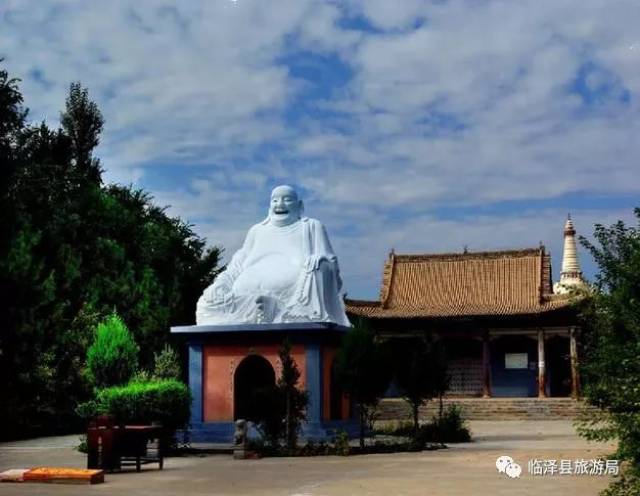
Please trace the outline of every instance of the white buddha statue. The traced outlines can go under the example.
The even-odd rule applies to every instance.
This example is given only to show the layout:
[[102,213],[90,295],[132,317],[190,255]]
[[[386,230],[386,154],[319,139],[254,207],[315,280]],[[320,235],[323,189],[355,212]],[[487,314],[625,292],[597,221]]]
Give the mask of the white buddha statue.
[[272,191],[268,217],[263,221],[251,227],[241,249],[235,253],[226,268],[204,292],[197,303],[196,318],[197,325],[209,324],[281,323],[288,322],[331,322],[346,326],[350,325],[345,313],[341,290],[342,283],[340,278],[337,258],[333,251],[324,227],[318,220],[303,217],[303,204],[291,186],[278,186]]

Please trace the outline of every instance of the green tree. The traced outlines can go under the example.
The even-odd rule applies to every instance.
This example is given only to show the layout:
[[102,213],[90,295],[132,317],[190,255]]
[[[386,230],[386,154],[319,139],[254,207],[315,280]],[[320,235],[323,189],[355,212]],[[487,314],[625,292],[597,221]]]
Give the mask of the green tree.
[[300,372],[291,354],[291,343],[287,338],[279,349],[279,358],[282,365],[282,371],[277,383],[277,387],[284,401],[285,439],[288,450],[293,451],[297,444],[297,437],[301,424],[306,418],[306,410],[309,399],[308,392],[299,389]]
[[85,174],[92,181],[97,183],[101,182],[101,171],[99,159],[92,157],[93,150],[99,145],[99,138],[103,128],[104,120],[97,104],[90,99],[87,88],[83,88],[79,81],[70,84],[65,111],[61,113],[60,120],[64,132],[71,139],[73,159],[77,169]]
[[584,395],[589,403],[602,409],[604,413],[600,415],[590,415],[590,419],[583,419],[580,432],[591,439],[606,440],[618,439],[618,458],[627,462],[628,466],[624,477],[612,485],[605,494],[640,494],[640,406],[640,362],[638,358],[640,354],[640,208],[634,211],[639,225],[630,228],[621,221],[608,228],[597,224],[594,233],[595,243],[581,237],[581,242],[591,253],[599,267],[594,290],[589,296],[581,301],[584,333],[584,359],[580,369],[584,384]]
[[98,325],[94,342],[87,351],[87,364],[90,377],[94,385],[97,389],[113,386],[123,385],[129,381],[137,369],[138,365],[138,353],[139,349],[131,334],[122,320],[117,314],[113,313]]
[[450,375],[448,369],[448,364],[446,350],[441,340],[431,343],[429,379],[434,395],[438,397],[439,404],[438,413],[438,419],[442,422],[444,410],[443,403],[443,398],[450,385]]
[[0,233],[0,292],[3,296],[0,311],[0,374],[5,380],[3,399],[0,403],[0,438],[7,438],[17,432],[37,431],[47,416],[47,402],[53,397],[51,385],[54,372],[55,359],[46,343],[46,327],[51,318],[47,315],[55,304],[55,277],[45,264],[39,249],[42,232],[31,220],[23,205],[23,194],[21,186],[26,180],[29,162],[26,144],[29,140],[29,132],[36,132],[26,127],[27,109],[23,107],[23,99],[18,87],[18,80],[11,78],[5,70],[0,70]]
[[196,302],[203,289],[211,282],[217,273],[221,252],[218,248],[207,249],[204,240],[196,236],[191,227],[183,221],[167,216],[165,209],[154,204],[152,197],[142,190],[112,185],[98,190],[95,198],[90,198],[83,219],[88,225],[92,241],[86,245],[84,274],[86,278],[81,287],[80,299],[102,309],[115,308],[129,326],[141,348],[141,365],[147,368],[153,367],[154,353],[160,351],[169,339],[169,327],[173,324],[189,324],[193,322]]
[[29,124],[17,80],[11,79],[6,71],[0,70],[0,279],[0,291],[3,295],[0,312],[0,373],[6,382],[0,407],[0,438],[68,431],[80,427],[74,412],[76,404],[89,398],[91,389],[83,372],[86,368],[86,353],[97,322],[115,309],[130,329],[140,347],[140,363],[147,368],[152,367],[154,355],[168,342],[170,325],[193,323],[196,301],[201,292],[217,274],[221,249],[208,247],[186,222],[171,217],[144,191],[128,187],[101,184],[100,169],[94,150],[99,141],[103,120],[95,103],[90,100],[88,91],[76,82],[71,87],[65,110],[61,116],[62,128],[53,131],[45,123]]
[[[20,148],[18,144],[22,132],[24,128],[28,110],[23,107],[23,98],[18,87],[19,80],[10,78],[6,70],[0,69],[0,187],[0,192],[2,196],[3,207],[8,207],[7,201],[10,190],[9,186],[18,169],[20,162]],[[1,218],[6,221],[10,211],[4,209],[0,214]],[[4,236],[0,242],[7,242]],[[8,226],[3,221],[2,226]],[[0,58],[0,64],[4,60]]]
[[410,408],[414,427],[414,434],[417,435],[419,428],[419,408],[434,396],[444,394],[448,385],[446,370],[446,362],[443,356],[442,347],[437,343],[432,342],[427,335],[421,337],[400,339],[390,344],[393,348],[395,380]]
[[354,327],[344,337],[340,348],[336,356],[336,376],[344,390],[357,405],[360,425],[360,446],[364,447],[365,432],[368,419],[386,390],[391,378],[390,360],[385,348],[378,343],[374,333],[361,318],[354,322]]
[[181,375],[181,369],[178,355],[174,349],[170,345],[166,344],[162,351],[154,355],[154,377],[161,379],[180,379]]

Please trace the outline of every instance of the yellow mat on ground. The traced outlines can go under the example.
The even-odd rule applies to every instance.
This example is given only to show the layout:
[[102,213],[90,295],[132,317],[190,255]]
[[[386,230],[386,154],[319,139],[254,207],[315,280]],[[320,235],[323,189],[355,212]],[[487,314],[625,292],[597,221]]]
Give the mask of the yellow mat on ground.
[[38,482],[61,483],[92,484],[100,483],[104,482],[104,470],[85,469],[54,467],[37,467],[30,469],[17,469],[9,470],[0,474],[0,481],[11,482]]

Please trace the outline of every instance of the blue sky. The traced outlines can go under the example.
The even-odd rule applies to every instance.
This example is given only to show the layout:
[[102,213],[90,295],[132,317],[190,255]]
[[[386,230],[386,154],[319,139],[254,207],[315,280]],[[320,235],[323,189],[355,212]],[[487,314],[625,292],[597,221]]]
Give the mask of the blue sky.
[[[552,252],[555,278],[559,273],[564,219],[570,211],[580,234],[590,235],[595,223],[610,224],[619,219],[632,221],[632,207],[640,205],[640,4],[636,0],[596,1],[393,1],[219,0],[178,2],[117,0],[112,2],[7,0],[0,3],[0,55],[13,76],[18,77],[33,119],[56,125],[70,81],[81,80],[102,110],[107,123],[98,153],[106,170],[105,180],[144,187],[175,214],[193,223],[197,232],[230,253],[239,247],[248,227],[265,216],[270,188],[281,183],[293,183],[303,194],[307,214],[325,222],[340,259],[346,290],[351,297],[371,298],[377,295],[383,261],[391,247],[398,252],[433,252],[531,247],[542,241]],[[584,251],[580,252],[586,276],[594,276],[595,266]]]

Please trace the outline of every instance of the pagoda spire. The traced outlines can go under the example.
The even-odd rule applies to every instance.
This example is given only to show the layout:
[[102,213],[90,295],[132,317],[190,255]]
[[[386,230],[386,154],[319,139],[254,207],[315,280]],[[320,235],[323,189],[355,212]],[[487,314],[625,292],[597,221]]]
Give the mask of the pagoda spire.
[[576,240],[575,238],[576,232],[572,219],[569,213],[564,228],[564,244],[562,264],[562,268],[560,276],[560,282],[555,285],[554,289],[556,293],[564,294],[568,293],[574,288],[580,287],[584,285],[584,281],[578,258]]

